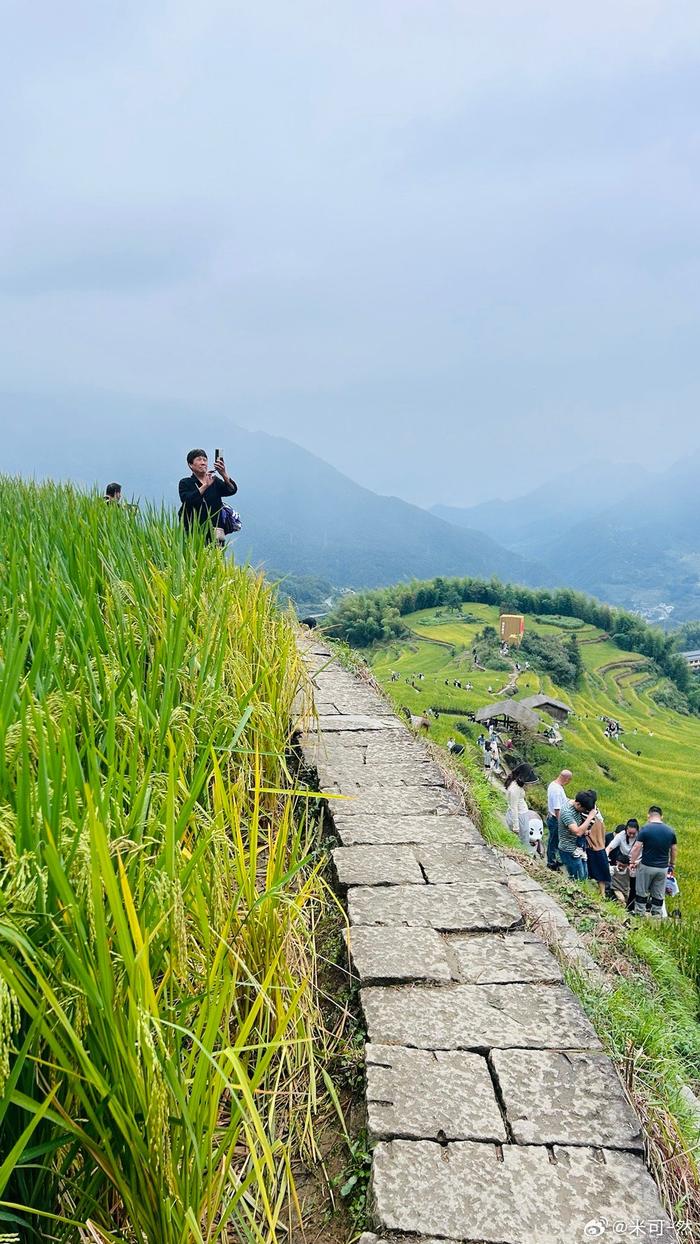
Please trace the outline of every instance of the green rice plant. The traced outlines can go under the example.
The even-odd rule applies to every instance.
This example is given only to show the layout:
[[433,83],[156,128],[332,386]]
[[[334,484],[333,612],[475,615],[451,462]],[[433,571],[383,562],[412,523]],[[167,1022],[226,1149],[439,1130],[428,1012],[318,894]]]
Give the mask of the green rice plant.
[[318,1093],[316,1064],[325,1040],[315,1000],[312,926],[325,900],[305,798],[298,801],[288,763],[291,722],[305,680],[292,629],[259,575],[228,563],[196,533],[187,537],[166,511],[133,515],[65,487],[0,483],[0,1222],[20,1225],[27,1238],[182,1243],[237,1239],[274,1240],[294,1205],[292,1155],[315,1157],[313,1122]]

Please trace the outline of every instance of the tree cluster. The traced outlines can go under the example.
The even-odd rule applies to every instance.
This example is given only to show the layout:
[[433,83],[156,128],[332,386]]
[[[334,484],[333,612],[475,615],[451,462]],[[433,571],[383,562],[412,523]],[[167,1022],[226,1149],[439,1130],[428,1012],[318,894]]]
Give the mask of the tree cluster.
[[557,636],[543,635],[526,631],[520,646],[520,651],[538,672],[547,674],[560,685],[573,688],[577,685],[583,666],[577,642],[573,634],[564,641]]
[[[647,655],[687,698],[693,711],[700,710],[700,686],[675,648],[674,637],[648,625],[643,619],[626,611],[609,606],[570,588],[540,589],[504,584],[495,578],[488,581],[471,578],[453,579],[438,577],[429,581],[417,581],[345,597],[327,618],[325,628],[330,635],[343,639],[353,646],[364,647],[402,637],[407,633],[401,618],[418,610],[439,607],[454,609],[457,603],[483,603],[496,606],[507,612],[579,618],[607,633],[619,648]],[[573,664],[573,648],[568,653]]]

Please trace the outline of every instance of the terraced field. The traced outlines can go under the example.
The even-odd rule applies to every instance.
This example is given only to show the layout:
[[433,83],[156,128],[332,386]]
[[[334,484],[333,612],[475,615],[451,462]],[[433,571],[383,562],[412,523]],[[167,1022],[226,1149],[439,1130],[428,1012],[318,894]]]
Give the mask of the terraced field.
[[[564,638],[575,630],[585,668],[582,688],[573,693],[531,670],[519,675],[518,697],[546,690],[572,706],[575,715],[563,730],[563,747],[543,751],[544,761],[537,766],[543,787],[564,766],[572,768],[575,788],[595,787],[608,827],[636,815],[642,822],[650,802],[662,805],[666,819],[679,831],[679,875],[684,909],[700,912],[700,792],[696,767],[700,751],[700,720],[657,705],[650,695],[659,683],[647,657],[622,651],[608,637],[585,623],[572,627],[572,619],[541,621],[527,618],[527,629]],[[493,701],[510,680],[508,671],[474,668],[471,651],[475,635],[487,624],[498,627],[498,608],[472,603],[463,606],[464,618],[434,608],[410,615],[404,620],[415,638],[378,649],[372,661],[375,674],[396,703],[418,714],[430,706],[471,712]],[[450,736],[464,738],[454,727],[465,719],[444,714],[431,727],[431,736],[443,745]],[[620,742],[605,739],[602,715],[614,717],[625,730]],[[453,687],[454,679],[474,684],[471,691]],[[475,742],[480,729],[471,724],[468,735]],[[399,682],[391,681],[392,672],[399,674]]]

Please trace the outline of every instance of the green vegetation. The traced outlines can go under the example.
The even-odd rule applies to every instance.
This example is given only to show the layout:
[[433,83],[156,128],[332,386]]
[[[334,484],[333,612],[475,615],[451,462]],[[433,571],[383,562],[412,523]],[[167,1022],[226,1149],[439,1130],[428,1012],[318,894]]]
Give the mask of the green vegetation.
[[389,588],[345,597],[326,620],[327,633],[362,649],[407,634],[404,619],[416,612],[435,608],[459,611],[460,602],[498,606],[500,611],[524,613],[533,616],[539,626],[557,626],[568,632],[587,624],[605,633],[619,650],[637,652],[653,660],[660,671],[673,681],[693,711],[700,711],[700,680],[694,678],[683,658],[679,656],[672,637],[646,623],[638,616],[609,606],[571,589],[535,589],[503,583],[498,580],[446,579],[439,577],[429,581],[399,584]]
[[[283,604],[292,603],[300,616],[328,611],[328,602],[337,597],[337,591],[328,580],[316,575],[303,575],[288,574],[281,575],[274,585],[279,601]],[[273,571],[268,571],[268,578],[274,581],[276,577]]]
[[522,664],[527,660],[537,672],[550,675],[553,681],[564,687],[573,688],[579,683],[583,668],[583,664],[576,637],[573,633],[565,640],[549,634],[525,631],[518,655]]
[[697,993],[679,970],[673,958],[646,927],[625,931],[614,911],[606,918],[597,906],[595,937],[589,946],[608,976],[611,988],[570,969],[566,979],[580,999],[620,1073],[645,1129],[647,1160],[677,1227],[694,1240],[700,1231],[700,1137],[697,1118],[683,1093],[687,1085],[697,1092],[700,1084],[700,1027],[697,1021]]
[[313,1124],[326,1038],[316,1005],[313,927],[325,900],[313,829],[286,762],[293,702],[304,681],[292,630],[259,576],[230,566],[198,537],[185,538],[172,516],[149,512],[136,517],[65,488],[3,481],[0,492],[0,1223],[25,1238],[171,1244],[273,1239],[293,1208],[292,1155],[317,1159]]
[[672,635],[674,649],[679,652],[697,650],[700,646],[700,620],[684,622]]

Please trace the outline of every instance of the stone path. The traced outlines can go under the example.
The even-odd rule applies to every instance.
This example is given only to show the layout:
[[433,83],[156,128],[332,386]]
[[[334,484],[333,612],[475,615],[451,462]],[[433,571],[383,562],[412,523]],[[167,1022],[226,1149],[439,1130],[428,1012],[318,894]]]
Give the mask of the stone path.
[[339,886],[347,893],[349,954],[361,985],[361,1002],[367,1026],[367,1116],[373,1148],[372,1199],[376,1236],[366,1235],[363,1244],[450,1241],[472,1244],[569,1244],[590,1239],[676,1239],[643,1160],[640,1127],[616,1073],[578,1001],[563,982],[560,966],[539,936],[524,929],[522,911],[532,899],[532,886],[523,872],[486,845],[422,743],[415,739],[379,694],[333,662],[323,645],[310,639],[301,648],[313,678],[319,728],[302,740],[305,759],[317,769],[321,789],[330,795],[328,807],[340,845],[332,852]]

